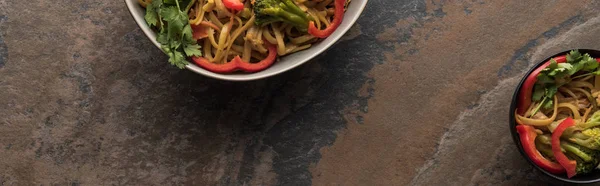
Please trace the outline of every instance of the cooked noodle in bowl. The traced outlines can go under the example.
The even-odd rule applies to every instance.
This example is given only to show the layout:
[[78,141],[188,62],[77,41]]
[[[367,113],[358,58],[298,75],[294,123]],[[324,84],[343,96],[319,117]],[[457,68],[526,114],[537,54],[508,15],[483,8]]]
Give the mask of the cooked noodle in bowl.
[[[186,67],[195,71],[199,67],[212,73],[207,74],[235,75],[255,73],[265,71],[279,61],[280,57],[289,55],[312,48],[316,45],[327,45],[316,50],[318,54],[338,39],[342,35],[334,32],[341,26],[344,33],[355,20],[367,1],[355,0],[359,2],[358,14],[350,13],[352,19],[349,24],[344,24],[345,15],[350,5],[350,0],[153,0],[136,0],[138,7],[143,8],[145,26],[152,29],[154,33],[145,33],[151,37],[156,34],[155,42],[169,57],[170,63],[181,68]],[[327,39],[333,35],[334,39]],[[311,55],[307,58],[315,57]]]

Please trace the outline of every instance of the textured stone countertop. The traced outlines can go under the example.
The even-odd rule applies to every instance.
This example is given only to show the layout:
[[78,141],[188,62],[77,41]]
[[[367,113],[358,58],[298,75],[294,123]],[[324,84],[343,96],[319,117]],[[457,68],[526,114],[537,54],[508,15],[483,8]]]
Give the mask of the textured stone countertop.
[[443,1],[439,0],[371,0],[355,26],[332,48],[312,61],[293,70],[271,78],[250,82],[226,82],[207,78],[189,71],[173,68],[137,27],[122,0],[106,1],[76,0],[55,1],[39,0],[0,0],[0,185],[411,185],[502,185],[527,184],[542,185],[554,182],[536,170],[523,159],[512,142],[508,127],[509,102],[516,85],[528,67],[551,54],[572,48],[600,49],[600,1],[492,0]]

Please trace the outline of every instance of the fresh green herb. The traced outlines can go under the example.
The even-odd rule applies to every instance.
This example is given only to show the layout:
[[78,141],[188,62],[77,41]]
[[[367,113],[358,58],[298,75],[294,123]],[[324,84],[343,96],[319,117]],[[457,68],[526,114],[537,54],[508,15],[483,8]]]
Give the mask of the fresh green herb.
[[162,2],[163,1],[158,0],[157,1],[153,1],[152,3],[147,5],[146,9],[145,20],[148,24],[150,26],[157,26],[158,20],[159,20],[157,7],[158,8],[161,6]]
[[573,78],[571,76],[581,71],[586,72],[585,74],[577,76],[575,78],[593,74],[600,75],[600,69],[597,61],[588,54],[587,53],[583,55],[577,50],[572,50],[566,55],[567,63],[558,63],[552,58],[549,66],[542,70],[538,76],[537,79],[532,96],[532,100],[540,103],[533,111],[530,116],[532,116],[538,112],[540,108],[549,109],[553,107],[553,98],[559,87],[570,82]]
[[184,68],[188,63],[185,57],[197,56],[201,56],[200,45],[198,45],[192,36],[192,30],[189,21],[188,12],[190,6],[196,1],[184,0],[155,0],[146,7],[146,12],[145,19],[149,26],[156,26],[159,31],[157,38],[157,42],[161,44],[161,48],[169,57],[169,62],[179,68]]

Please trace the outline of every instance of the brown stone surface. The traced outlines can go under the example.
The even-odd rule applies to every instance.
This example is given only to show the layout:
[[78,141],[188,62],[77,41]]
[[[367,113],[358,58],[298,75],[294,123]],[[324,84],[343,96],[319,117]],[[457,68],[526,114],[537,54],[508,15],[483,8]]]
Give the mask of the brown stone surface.
[[289,72],[267,79],[250,82],[223,82],[173,68],[136,26],[122,1],[98,1],[84,0],[52,1],[34,0],[30,1],[0,0],[0,185],[411,185],[535,185],[560,184],[532,168],[521,156],[511,140],[508,124],[509,103],[516,85],[528,67],[549,55],[572,48],[600,49],[600,1],[474,1],[371,0],[358,22],[339,43],[315,60]]
[[[333,145],[322,150],[323,157],[313,170],[314,182],[318,185],[393,185],[397,184],[436,185],[451,182],[459,185],[478,183],[493,183],[512,184],[524,181],[528,171],[521,169],[525,163],[512,143],[507,125],[508,108],[514,88],[525,69],[510,69],[517,67],[527,67],[516,63],[530,63],[557,52],[571,48],[598,48],[593,38],[598,36],[597,14],[591,11],[588,3],[573,4],[565,1],[548,5],[541,1],[503,1],[444,3],[427,1],[427,12],[433,13],[440,8],[445,16],[401,20],[378,35],[378,40],[396,40],[398,30],[411,29],[411,38],[405,42],[395,43],[394,50],[386,53],[386,63],[375,67],[369,74],[376,80],[373,87],[375,96],[369,100],[369,113],[364,114],[364,125],[349,124]],[[567,40],[575,40],[570,44],[564,44],[556,38],[543,35],[564,33],[577,25],[583,28],[576,33],[569,34]],[[525,56],[524,60],[510,61],[517,55]],[[532,7],[537,7],[535,15],[528,11]],[[584,10],[581,12],[569,10],[564,7]],[[543,56],[527,57],[536,52]],[[472,11],[468,14],[464,13],[465,6]]]

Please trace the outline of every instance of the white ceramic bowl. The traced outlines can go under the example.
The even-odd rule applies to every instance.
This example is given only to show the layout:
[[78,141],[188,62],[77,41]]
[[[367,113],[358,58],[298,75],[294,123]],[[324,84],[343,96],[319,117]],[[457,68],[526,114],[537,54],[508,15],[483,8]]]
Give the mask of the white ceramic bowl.
[[[316,44],[310,48],[293,54],[282,57],[270,67],[262,71],[253,73],[241,73],[225,74],[213,73],[191,63],[185,67],[186,68],[197,73],[210,77],[223,80],[236,81],[246,81],[264,78],[284,72],[300,65],[308,61],[323,52],[331,46],[345,34],[355,22],[362,12],[368,0],[352,0],[348,8],[345,13],[344,18],[342,23],[332,35]],[[125,0],[125,1],[130,12],[138,25],[150,40],[160,49],[160,45],[156,40],[156,32],[147,25],[144,19],[145,10],[139,5],[137,0]]]

